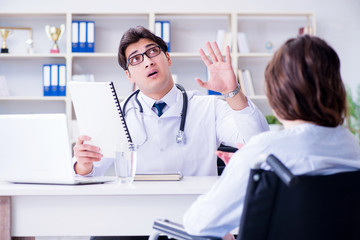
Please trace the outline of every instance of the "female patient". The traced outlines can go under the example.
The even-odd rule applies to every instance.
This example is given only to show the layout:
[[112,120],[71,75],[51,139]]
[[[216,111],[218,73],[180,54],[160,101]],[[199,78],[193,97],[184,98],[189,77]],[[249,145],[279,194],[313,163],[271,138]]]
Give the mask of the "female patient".
[[319,38],[306,35],[297,38],[288,40],[275,54],[266,69],[265,76],[266,94],[273,111],[284,126],[284,130],[279,132],[265,132],[253,137],[248,143],[234,154],[221,177],[211,191],[197,200],[186,213],[184,217],[184,225],[189,233],[199,235],[211,235],[222,237],[238,226],[240,222],[250,169],[255,161],[262,160],[261,168],[270,169],[264,161],[269,154],[274,154],[295,174],[329,174],[344,171],[351,171],[360,168],[360,150],[358,141],[347,129],[342,126],[346,113],[346,94],[340,74],[340,61],[335,51],[324,41]]

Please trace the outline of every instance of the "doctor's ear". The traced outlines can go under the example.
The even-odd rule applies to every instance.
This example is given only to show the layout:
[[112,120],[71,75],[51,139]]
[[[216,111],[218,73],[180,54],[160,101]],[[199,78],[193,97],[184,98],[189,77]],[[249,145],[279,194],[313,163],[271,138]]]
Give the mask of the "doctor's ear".
[[170,56],[168,52],[165,53],[165,54],[168,61],[169,66],[172,66],[172,61]]
[[132,80],[131,74],[129,70],[125,70],[126,75],[128,78],[128,80],[132,83],[134,83],[133,78]]

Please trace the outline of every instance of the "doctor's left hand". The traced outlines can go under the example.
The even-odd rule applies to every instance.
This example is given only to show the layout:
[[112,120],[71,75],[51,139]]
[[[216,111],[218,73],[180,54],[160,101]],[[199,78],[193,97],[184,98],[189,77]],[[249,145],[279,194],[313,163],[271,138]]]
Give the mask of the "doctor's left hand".
[[216,42],[213,42],[212,45],[208,42],[206,42],[206,47],[209,53],[210,60],[206,55],[203,49],[199,49],[199,53],[204,63],[207,67],[209,71],[210,75],[208,81],[209,82],[204,82],[198,78],[195,79],[201,87],[211,90],[219,92],[223,94],[226,94],[233,91],[237,86],[236,77],[232,67],[231,61],[230,50],[229,46],[226,47],[225,62],[220,50]]

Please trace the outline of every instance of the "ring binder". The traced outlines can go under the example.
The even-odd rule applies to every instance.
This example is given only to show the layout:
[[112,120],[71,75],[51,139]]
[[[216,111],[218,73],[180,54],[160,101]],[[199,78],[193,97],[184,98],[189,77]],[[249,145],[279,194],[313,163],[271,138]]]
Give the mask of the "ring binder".
[[124,116],[121,108],[120,105],[115,88],[112,81],[111,83],[110,81],[110,87],[114,98],[115,104],[121,120],[123,128],[125,132],[129,145],[129,149],[133,151],[135,150],[134,147],[134,145],[131,138],[126,122],[124,118]]

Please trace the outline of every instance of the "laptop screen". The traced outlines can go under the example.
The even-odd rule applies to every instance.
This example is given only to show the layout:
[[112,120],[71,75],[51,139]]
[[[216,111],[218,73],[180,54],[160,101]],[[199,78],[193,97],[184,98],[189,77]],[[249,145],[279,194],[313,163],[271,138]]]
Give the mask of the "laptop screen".
[[0,155],[0,180],[4,180],[16,182],[52,182],[73,179],[71,152],[66,116],[63,114],[12,114],[10,115],[0,115],[0,144],[1,148]]

